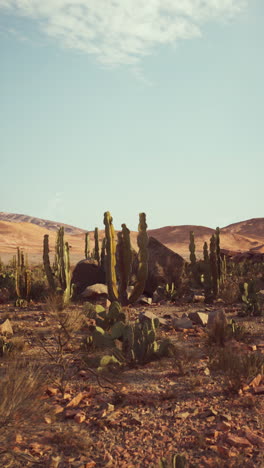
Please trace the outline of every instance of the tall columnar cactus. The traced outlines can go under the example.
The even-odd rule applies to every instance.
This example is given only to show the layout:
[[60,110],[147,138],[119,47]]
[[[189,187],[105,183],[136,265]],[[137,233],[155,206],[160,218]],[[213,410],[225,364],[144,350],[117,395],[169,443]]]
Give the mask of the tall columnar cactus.
[[138,254],[138,258],[139,264],[137,273],[136,278],[136,282],[134,286],[133,292],[131,294],[129,298],[129,303],[134,303],[140,296],[143,292],[148,275],[148,240],[146,218],[146,213],[139,213],[139,219],[137,243],[139,248]]
[[90,256],[90,245],[89,232],[86,232],[85,235],[85,259],[88,259]]
[[18,246],[17,251],[16,276],[16,293],[19,299],[23,299],[28,300],[30,296],[31,286],[31,272],[26,266],[24,260],[24,255]]
[[56,256],[55,254],[57,271],[55,271],[55,274],[58,279],[61,289],[64,290],[66,289],[66,280],[65,263],[65,259],[64,248],[65,244],[64,239],[64,227],[62,226],[58,229],[57,233],[56,248]]
[[219,290],[218,268],[217,258],[216,243],[216,236],[214,235],[213,234],[210,240],[210,264],[211,270],[212,284],[213,294],[215,298],[217,297]]
[[64,228],[60,227],[57,233],[56,245],[55,252],[55,257],[54,268],[53,272],[50,265],[49,254],[49,248],[48,235],[44,235],[43,250],[43,260],[45,271],[49,285],[50,289],[53,291],[59,290],[63,292],[64,303],[68,302],[72,294],[71,281],[70,263],[69,256],[69,246],[67,242],[64,242]]
[[211,283],[211,275],[210,262],[208,250],[208,246],[207,242],[205,242],[203,248],[203,252],[204,262],[203,267],[204,265],[204,285],[205,299],[208,300],[210,299],[211,293],[212,284]]
[[110,301],[119,301],[124,305],[135,302],[143,292],[148,273],[148,251],[147,247],[148,243],[146,216],[144,212],[139,215],[139,224],[138,228],[139,232],[137,240],[139,249],[138,254],[138,268],[135,285],[130,297],[127,296],[127,285],[128,287],[131,272],[132,256],[132,251],[130,241],[130,233],[125,224],[122,225],[122,231],[118,236],[118,260],[119,288],[117,284],[116,271],[116,254],[115,233],[110,213],[106,212],[104,217],[106,244],[106,273],[108,288],[108,293]]
[[113,219],[110,212],[105,212],[104,215],[105,232],[106,244],[106,274],[109,300],[112,302],[114,301],[118,301],[118,291],[116,273],[116,251],[115,234],[114,227],[112,223]]
[[43,263],[45,272],[49,286],[49,288],[54,292],[56,288],[55,284],[54,275],[50,264],[49,253],[49,236],[47,233],[45,236],[44,234],[43,247]]
[[194,268],[196,263],[195,247],[194,232],[192,231],[190,231],[190,241],[189,246],[190,256],[190,260],[192,268]]
[[121,304],[128,304],[128,299],[127,288],[129,284],[130,274],[131,276],[132,260],[132,251],[130,239],[130,232],[126,225],[122,223],[122,231],[118,233],[117,254],[119,270],[120,278],[119,277],[118,291]]
[[68,242],[65,242],[64,247],[64,257],[65,275],[64,273],[66,284],[63,295],[64,304],[68,303],[72,296],[72,289],[71,280],[70,261],[69,250],[69,246]]
[[99,265],[100,261],[99,244],[99,238],[98,227],[96,227],[94,231],[94,240],[95,244],[94,249],[94,257],[95,259],[98,263]]
[[100,264],[103,270],[104,272],[105,270],[105,265],[106,249],[106,239],[104,238],[103,237],[101,249]]
[[215,233],[216,243],[216,247],[217,265],[217,270],[219,285],[222,281],[222,262],[220,250],[220,229],[221,228],[217,227]]

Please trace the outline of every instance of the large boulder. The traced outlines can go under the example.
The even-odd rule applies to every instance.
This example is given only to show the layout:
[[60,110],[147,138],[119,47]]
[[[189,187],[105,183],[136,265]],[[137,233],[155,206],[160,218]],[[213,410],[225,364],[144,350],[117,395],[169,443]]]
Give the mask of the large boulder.
[[148,276],[145,287],[145,293],[151,296],[157,288],[158,286],[168,284],[174,283],[177,288],[179,282],[179,278],[182,272],[185,262],[183,258],[179,255],[168,248],[156,239],[152,237],[149,237],[148,248]]
[[76,266],[73,271],[72,276],[72,283],[75,284],[77,296],[85,290],[87,286],[90,286],[97,283],[106,284],[105,272],[103,270],[96,261],[92,260],[81,260]]

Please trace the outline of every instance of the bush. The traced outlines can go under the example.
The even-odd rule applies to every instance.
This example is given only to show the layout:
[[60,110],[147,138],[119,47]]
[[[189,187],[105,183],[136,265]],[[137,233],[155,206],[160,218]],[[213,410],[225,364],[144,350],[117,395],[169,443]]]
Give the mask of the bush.
[[237,392],[243,385],[250,382],[259,373],[263,372],[264,360],[264,356],[260,353],[257,352],[251,353],[240,354],[236,352],[230,346],[215,352],[209,357],[209,369],[223,372],[229,389]]
[[241,325],[238,325],[233,319],[229,322],[222,320],[216,320],[211,328],[207,331],[206,345],[210,346],[214,345],[224,347],[226,343],[232,339],[234,339],[237,341],[241,341],[245,340],[247,333],[245,327]]
[[232,304],[238,302],[240,299],[240,289],[238,283],[235,282],[231,280],[227,280],[220,288],[219,296],[224,302],[228,304]]

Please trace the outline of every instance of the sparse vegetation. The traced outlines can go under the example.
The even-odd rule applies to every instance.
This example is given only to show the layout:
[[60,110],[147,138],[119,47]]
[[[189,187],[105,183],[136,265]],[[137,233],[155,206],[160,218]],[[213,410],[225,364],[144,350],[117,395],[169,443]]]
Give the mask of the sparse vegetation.
[[[129,229],[123,224],[116,243],[110,213],[105,213],[106,237],[99,250],[99,232],[95,230],[95,250],[91,253],[86,235],[85,258],[97,257],[97,261],[107,272],[110,306],[105,300],[93,298],[88,302],[69,300],[72,295],[69,249],[65,244],[62,229],[58,234],[53,265],[49,255],[48,237],[44,237],[44,265],[29,266],[21,252],[8,266],[1,262],[0,290],[6,288],[9,294],[8,300],[2,290],[3,303],[0,308],[2,319],[8,317],[14,329],[14,335],[0,331],[0,464],[11,468],[23,466],[62,467],[130,466],[173,467],[201,466],[206,457],[216,466],[224,466],[226,454],[234,450],[228,446],[228,436],[244,437],[247,443],[254,447],[246,456],[258,466],[260,455],[263,402],[257,393],[262,394],[264,357],[262,350],[263,323],[259,311],[264,310],[259,291],[264,272],[263,266],[250,263],[235,265],[221,254],[219,229],[212,235],[210,252],[205,242],[203,261],[196,258],[194,235],[190,236],[191,263],[179,268],[177,275],[170,274],[155,292],[161,302],[150,305],[144,297],[142,303],[136,302],[144,290],[148,265],[147,238],[145,216],[141,214],[138,238],[139,254],[131,249]],[[202,321],[206,314],[219,311],[219,300],[223,320],[215,320],[214,325]],[[253,439],[248,439],[242,429],[247,426],[254,432]],[[208,304],[189,303],[196,297]],[[29,289],[27,282],[26,269],[31,271]],[[14,298],[21,302],[22,307],[14,307]],[[230,414],[231,423],[225,421],[224,416]]]

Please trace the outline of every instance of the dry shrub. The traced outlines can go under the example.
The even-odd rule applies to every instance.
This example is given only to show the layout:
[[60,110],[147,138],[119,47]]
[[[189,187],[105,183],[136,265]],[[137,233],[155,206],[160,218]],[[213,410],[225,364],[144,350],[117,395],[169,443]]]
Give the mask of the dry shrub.
[[227,280],[220,288],[219,297],[227,304],[233,304],[238,302],[240,298],[241,293],[240,292],[239,286],[236,282],[229,280]]
[[226,343],[232,339],[239,341],[245,341],[248,335],[244,326],[237,324],[233,319],[229,322],[224,320],[220,319],[214,322],[211,328],[207,329],[206,344],[208,346],[225,346]]
[[15,437],[18,427],[18,432],[27,435],[38,422],[43,420],[44,413],[46,413],[46,406],[41,398],[44,388],[43,378],[40,371],[37,367],[22,360],[10,361],[8,367],[1,369],[0,384],[0,456],[0,463],[5,459],[11,459],[10,465],[5,461],[3,466],[26,466],[21,464],[16,465],[15,459],[17,455],[13,453],[12,448],[14,445]]
[[176,367],[180,375],[185,375],[189,372],[191,367],[196,360],[197,362],[198,356],[197,351],[188,348],[188,349],[182,346],[178,346],[174,345],[173,348],[170,348],[170,353],[173,357],[173,365],[174,369]]
[[64,424],[59,425],[55,427],[56,432],[48,438],[48,443],[54,447],[57,453],[62,454],[65,456],[71,456],[88,455],[92,448],[91,440],[87,432],[88,431],[81,430],[79,425],[71,424]]
[[228,387],[231,390],[236,392],[245,384],[249,382],[260,373],[263,373],[264,361],[264,355],[257,352],[240,354],[230,346],[222,349],[215,350],[209,358],[209,368],[214,371],[219,371],[223,373]]

